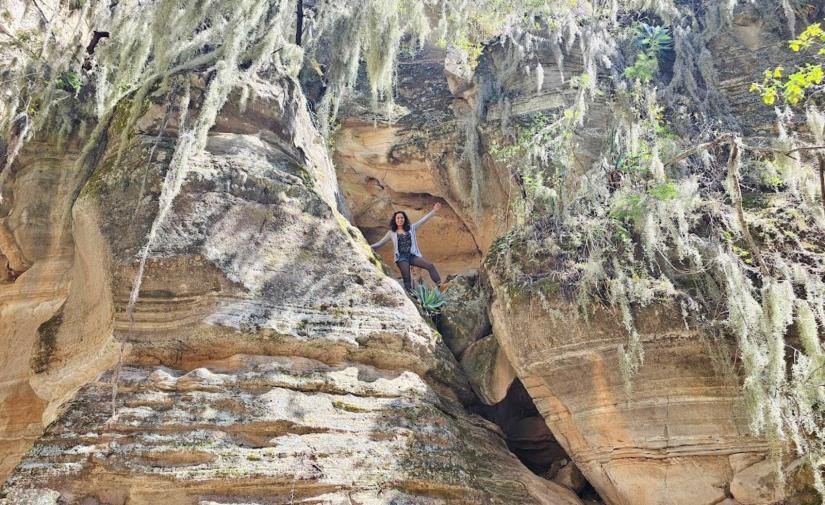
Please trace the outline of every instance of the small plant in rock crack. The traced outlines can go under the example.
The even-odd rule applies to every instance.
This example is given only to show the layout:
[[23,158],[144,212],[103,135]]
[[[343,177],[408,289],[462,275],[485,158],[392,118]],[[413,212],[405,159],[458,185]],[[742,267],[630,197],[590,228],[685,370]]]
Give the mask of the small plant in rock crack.
[[628,79],[649,82],[659,73],[659,57],[666,51],[673,48],[673,39],[669,32],[668,28],[661,26],[652,26],[645,23],[641,23],[633,28],[633,43],[638,50],[634,64],[626,68],[624,74]]
[[423,283],[419,283],[414,290],[414,295],[427,315],[431,317],[440,313],[441,309],[446,303],[442,293],[440,292],[438,288],[429,288]]
[[76,94],[79,90],[81,86],[80,76],[75,72],[70,71],[62,73],[56,83],[56,87],[63,90]]
[[653,26],[646,23],[641,23],[634,28],[634,35],[633,42],[642,50],[656,55],[673,47],[673,40],[667,27],[659,26]]

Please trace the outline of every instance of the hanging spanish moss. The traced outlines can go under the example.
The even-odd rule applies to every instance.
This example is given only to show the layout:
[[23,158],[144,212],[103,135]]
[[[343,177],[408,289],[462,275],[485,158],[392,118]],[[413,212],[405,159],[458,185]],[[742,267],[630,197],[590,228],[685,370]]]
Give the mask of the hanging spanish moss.
[[[558,117],[538,118],[512,138],[510,145],[496,147],[493,157],[510,168],[523,190],[512,203],[523,223],[493,246],[492,266],[513,290],[535,298],[549,309],[546,298],[561,285],[564,292],[575,292],[583,319],[594,302],[614,307],[626,330],[627,342],[616,350],[628,394],[632,395],[633,377],[644,364],[644,346],[634,321],[634,307],[676,300],[682,308],[685,324],[709,335],[718,335],[719,320],[706,317],[724,305],[723,333],[709,349],[720,372],[735,373],[742,379],[752,432],[765,437],[771,447],[776,474],[783,476],[789,450],[806,459],[814,474],[816,488],[824,495],[821,471],[825,466],[822,402],[825,398],[822,340],[825,266],[822,260],[823,245],[817,231],[825,224],[815,166],[816,156],[805,156],[794,150],[801,146],[822,144],[822,114],[812,105],[806,112],[809,134],[794,133],[789,124],[800,120],[791,109],[778,109],[778,136],[771,142],[744,140],[728,132],[738,126],[718,88],[707,43],[711,32],[730,23],[735,2],[712,7],[702,19],[674,18],[667,31],[651,29],[672,52],[675,63],[669,81],[657,80],[656,51],[638,45],[638,39],[614,24],[594,32],[596,23],[587,22],[587,45],[581,46],[587,83]],[[601,158],[583,173],[571,173],[571,165],[575,144],[558,139],[574,139],[592,97],[591,87],[608,96],[614,116],[613,135]],[[773,184],[771,193],[756,204],[743,202],[742,181],[750,185]],[[633,47],[625,68],[614,71],[595,56]],[[675,136],[667,113],[693,118],[690,129]],[[737,350],[735,359],[711,348],[731,342]]]
[[[308,2],[299,9],[293,0],[88,0],[55,2],[53,13],[30,7],[13,19],[16,34],[0,47],[0,56],[13,63],[3,67],[0,118],[5,157],[0,164],[0,191],[26,141],[53,131],[58,144],[73,138],[84,146],[76,163],[84,167],[107,134],[117,147],[115,165],[120,162],[152,95],[168,96],[167,118],[176,115],[178,135],[160,193],[157,213],[136,259],[137,271],[129,298],[129,317],[139,297],[143,275],[157,238],[218,115],[234,91],[245,109],[257,79],[294,78],[301,71],[314,72],[325,88],[315,108],[318,129],[327,136],[343,101],[353,92],[360,73],[366,77],[375,122],[393,118],[397,62],[403,50],[417,51],[427,42],[458,52],[475,74],[476,96],[464,123],[464,156],[477,219],[480,215],[483,145],[480,129],[494,100],[500,102],[502,143],[488,153],[511,171],[518,227],[495,243],[492,259],[505,282],[549,307],[550,287],[562,286],[574,293],[581,317],[586,318],[593,303],[606,303],[618,313],[628,339],[615,351],[630,396],[634,376],[645,364],[644,342],[633,318],[636,308],[676,299],[686,324],[735,347],[736,355],[725,363],[726,352],[712,351],[719,370],[736,373],[743,386],[752,431],[769,441],[779,476],[790,451],[808,460],[819,492],[825,495],[821,471],[825,466],[825,353],[821,337],[825,323],[825,247],[820,229],[825,225],[821,189],[815,176],[815,157],[798,150],[802,145],[824,143],[825,116],[813,102],[803,113],[783,106],[776,109],[777,134],[769,139],[741,139],[712,62],[709,40],[730,24],[737,1],[710,2],[702,16],[674,3],[649,0],[577,2],[437,0],[349,0]],[[499,75],[528,71],[538,94],[547,88],[547,69],[537,59],[538,50],[552,54],[569,103],[526,125],[516,125]],[[576,141],[597,98],[607,103],[614,119],[598,161],[584,168],[576,166]],[[780,0],[776,4],[791,35],[800,21],[790,1]],[[577,75],[566,75],[565,59],[575,52],[583,67]],[[666,79],[661,67],[664,53],[673,61]],[[626,16],[628,11],[644,12],[644,22]],[[748,188],[764,189],[757,199]],[[792,126],[806,121],[807,132]]]

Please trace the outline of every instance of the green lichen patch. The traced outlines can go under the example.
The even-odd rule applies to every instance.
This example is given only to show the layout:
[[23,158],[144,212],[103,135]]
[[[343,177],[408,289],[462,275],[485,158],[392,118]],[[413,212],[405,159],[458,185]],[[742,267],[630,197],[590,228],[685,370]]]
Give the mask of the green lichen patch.
[[36,373],[42,373],[48,370],[57,350],[57,339],[60,328],[63,323],[63,304],[51,318],[50,318],[39,326],[37,332],[37,348],[30,360],[30,367]]

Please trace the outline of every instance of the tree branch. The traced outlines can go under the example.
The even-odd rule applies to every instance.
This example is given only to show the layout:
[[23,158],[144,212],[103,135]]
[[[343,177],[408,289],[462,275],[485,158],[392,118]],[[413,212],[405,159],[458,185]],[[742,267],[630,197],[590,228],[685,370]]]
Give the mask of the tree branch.
[[50,24],[50,19],[48,18],[43,10],[37,1],[38,0],[32,0],[32,2],[35,6],[46,23],[47,25]]
[[[724,133],[714,140],[693,146],[683,151],[664,163],[665,167],[670,166],[700,152],[722,144],[730,143],[734,139],[732,134]],[[825,145],[806,146],[802,146],[787,150],[778,149],[769,147],[753,146],[739,143],[739,148],[743,150],[757,152],[780,154],[790,157],[793,153],[805,151],[812,151],[825,150]]]
[[[739,195],[739,201],[737,209],[737,215],[741,213],[740,222],[743,226],[743,231],[746,235],[746,240],[752,245],[752,239],[744,224],[744,214],[741,210],[741,195],[738,182],[738,155],[740,149],[757,152],[780,154],[799,160],[790,155],[794,153],[806,151],[820,151],[825,150],[825,145],[816,145],[802,146],[787,150],[741,144],[738,139],[731,134],[727,133],[721,135],[715,140],[696,145],[683,151],[663,164],[666,168],[702,151],[726,143],[736,147],[737,164],[735,180],[731,184],[735,182],[736,190]],[[817,157],[819,165],[819,172],[820,188],[823,210],[825,210],[825,154],[818,152]],[[728,167],[729,175],[731,170],[731,160],[729,159]],[[760,259],[760,268],[765,265]]]
[[664,167],[668,167],[700,152],[717,146],[721,144],[730,142],[732,138],[732,134],[722,134],[715,140],[696,145],[683,151],[664,163]]
[[786,151],[785,150],[785,154],[788,154],[799,151],[818,150],[820,150],[825,149],[825,145],[821,145],[817,146],[804,146],[793,149]]
[[303,0],[298,0],[296,7],[296,23],[295,44],[301,47],[302,43],[302,38],[304,15]]

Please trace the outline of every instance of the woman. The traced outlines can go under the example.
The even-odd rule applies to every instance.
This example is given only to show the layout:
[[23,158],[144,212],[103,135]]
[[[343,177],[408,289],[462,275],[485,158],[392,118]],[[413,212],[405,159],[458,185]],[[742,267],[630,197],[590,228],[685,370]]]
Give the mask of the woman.
[[395,212],[389,224],[390,229],[381,240],[370,246],[375,249],[385,244],[388,240],[392,239],[394,247],[394,256],[396,264],[401,272],[405,289],[411,291],[411,283],[410,266],[413,265],[427,270],[432,280],[437,286],[440,282],[440,276],[434,265],[423,258],[418,247],[416,237],[416,230],[433,216],[441,207],[441,203],[436,203],[432,210],[415,223],[410,224],[407,215],[403,210]]

